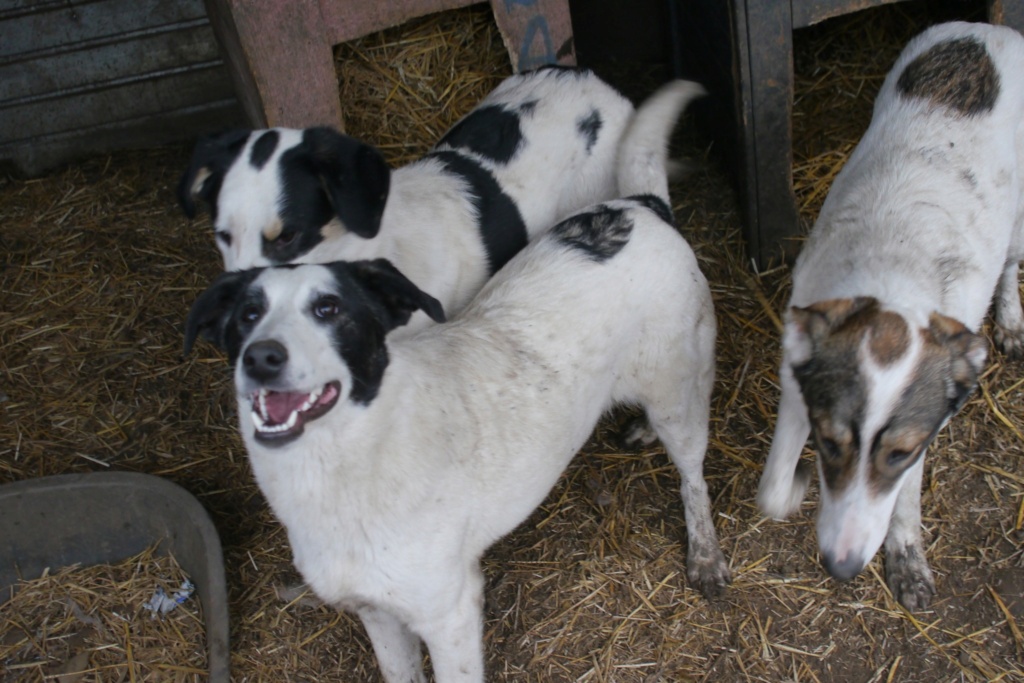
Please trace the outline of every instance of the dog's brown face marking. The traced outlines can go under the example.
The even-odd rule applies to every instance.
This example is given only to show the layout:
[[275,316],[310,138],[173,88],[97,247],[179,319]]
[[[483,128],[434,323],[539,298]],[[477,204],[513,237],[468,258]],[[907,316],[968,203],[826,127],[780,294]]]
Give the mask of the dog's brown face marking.
[[894,412],[889,420],[875,435],[871,446],[868,479],[871,491],[878,496],[888,493],[897,483],[904,472],[920,458],[949,413],[949,401],[946,395],[946,384],[944,380],[949,368],[949,354],[943,349],[925,339],[924,351],[911,381],[904,391]]
[[928,328],[919,331],[923,342],[921,356],[912,379],[904,391],[896,410],[887,424],[875,435],[872,447],[869,482],[873,492],[884,493],[891,490],[905,470],[914,464],[923,454],[943,424],[958,411],[977,383],[981,363],[972,361],[984,347],[984,340],[968,330],[956,320],[933,313]]
[[807,406],[826,486],[835,493],[845,489],[853,479],[863,445],[869,439],[868,485],[875,496],[890,492],[908,468],[920,458],[939,429],[958,410],[974,388],[984,359],[984,340],[950,318],[933,313],[928,328],[916,331],[922,342],[910,379],[885,423],[879,429],[865,425],[871,385],[862,370],[866,361],[883,370],[906,356],[911,346],[911,331],[903,317],[882,309],[876,299],[865,298],[819,302],[809,307],[792,311],[792,319],[809,338],[812,350],[809,358],[793,368]]
[[281,235],[283,228],[283,224],[280,218],[277,218],[267,225],[263,231],[263,236],[266,241],[273,241]]
[[1000,91],[999,75],[983,43],[972,37],[945,40],[933,46],[908,64],[898,79],[897,88],[903,95],[926,99],[938,106],[943,106],[963,116],[974,116],[993,110]]
[[[793,320],[809,337],[812,347],[811,358],[793,368],[807,406],[826,484],[831,489],[837,491],[845,488],[853,476],[861,442],[861,430],[867,398],[867,386],[860,372],[859,352],[866,334],[870,336],[868,347],[878,363],[891,363],[905,350],[908,342],[905,329],[889,318],[894,315],[881,311],[877,300],[869,298],[821,301],[809,307],[792,311]],[[874,334],[875,323],[881,317],[880,333]]]
[[868,349],[876,363],[880,365],[890,365],[903,357],[910,345],[910,333],[907,325],[902,317],[892,312],[878,310],[876,305],[869,319],[865,320],[865,324],[868,328],[869,340]]
[[347,233],[339,218],[334,218],[321,227],[320,232],[321,235],[324,240],[328,240],[342,236]]

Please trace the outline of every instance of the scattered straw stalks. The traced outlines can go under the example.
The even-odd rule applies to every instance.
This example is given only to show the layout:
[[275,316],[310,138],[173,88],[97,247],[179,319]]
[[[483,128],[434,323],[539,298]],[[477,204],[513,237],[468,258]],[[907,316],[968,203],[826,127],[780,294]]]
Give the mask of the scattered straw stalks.
[[61,683],[158,682],[189,683],[207,680],[206,647],[200,601],[194,596],[163,616],[155,616],[143,606],[159,587],[171,596],[187,577],[170,555],[158,555],[151,549],[115,564],[61,568],[36,579],[22,581],[13,588],[13,596],[0,605],[0,681],[6,683],[44,681]]
[[464,114],[472,108],[505,77],[511,74],[510,62],[488,6],[477,6],[453,13],[435,14],[337,47],[335,55],[340,95],[346,130],[379,147],[392,164],[401,165],[421,156]]
[[[779,321],[790,287],[786,268],[754,274],[744,253],[734,192],[708,152],[709,143],[684,122],[679,152],[703,163],[671,192],[677,221],[711,283],[719,323],[718,364],[706,471],[719,535],[735,579],[723,599],[710,604],[686,585],[685,530],[678,478],[660,446],[633,452],[619,443],[626,410],[605,419],[539,510],[484,557],[488,680],[521,683],[656,683],[674,681],[922,682],[1024,680],[1018,633],[1024,628],[1024,385],[1024,364],[993,354],[980,391],[942,433],[927,459],[923,530],[940,591],[929,611],[908,615],[887,594],[881,559],[850,584],[835,584],[820,569],[814,537],[814,489],[801,512],[785,523],[761,519],[752,502],[774,422],[778,393]],[[231,379],[224,358],[205,344],[183,359],[181,325],[193,300],[221,269],[207,218],[189,225],[174,206],[173,189],[189,151],[173,148],[87,160],[37,181],[0,181],[0,482],[63,472],[121,469],[161,474],[187,487],[211,511],[224,545],[232,623],[232,671],[237,681],[380,681],[368,640],[357,620],[287,588],[298,583],[286,537],[257,490],[238,435]],[[486,24],[486,7],[429,19],[441,36],[476,35],[458,67],[405,64],[407,58],[432,58],[449,50],[396,29],[338,49],[348,133],[383,146],[393,164],[416,156],[477,101],[508,65],[504,49]],[[866,126],[875,85],[889,66],[877,53],[897,54],[904,39],[934,19],[932,1],[899,3],[797,33],[797,185],[808,225],[836,170]],[[808,166],[806,160],[825,153],[828,167]],[[457,81],[467,73],[475,95]]]

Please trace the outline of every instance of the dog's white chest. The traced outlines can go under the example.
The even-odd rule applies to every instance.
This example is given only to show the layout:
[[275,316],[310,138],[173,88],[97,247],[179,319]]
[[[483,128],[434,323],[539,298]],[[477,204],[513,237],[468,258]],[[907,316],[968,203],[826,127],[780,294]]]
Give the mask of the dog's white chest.
[[372,484],[357,486],[351,482],[363,479],[363,473],[354,472],[321,455],[325,452],[309,442],[322,435],[306,434],[303,448],[264,448],[246,436],[251,462],[259,485],[275,513],[287,530],[295,566],[320,598],[337,607],[356,608],[363,604],[386,605],[400,611],[411,600],[402,587],[410,585],[421,568],[408,558],[429,559],[431,549],[418,547],[428,535],[427,529],[416,529],[424,521],[416,516],[397,513],[403,499],[400,494]]

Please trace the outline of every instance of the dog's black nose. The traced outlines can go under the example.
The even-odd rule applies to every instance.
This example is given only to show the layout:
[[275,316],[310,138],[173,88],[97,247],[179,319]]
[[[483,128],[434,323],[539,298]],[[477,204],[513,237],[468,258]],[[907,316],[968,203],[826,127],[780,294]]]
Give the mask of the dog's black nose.
[[843,560],[837,561],[834,555],[827,553],[822,553],[822,563],[829,574],[838,581],[847,581],[852,579],[860,573],[864,566],[863,562],[859,558],[852,554],[848,554]]
[[287,349],[280,343],[274,340],[265,340],[252,343],[246,349],[242,358],[243,367],[247,375],[256,380],[265,381],[278,377],[285,365],[288,359]]

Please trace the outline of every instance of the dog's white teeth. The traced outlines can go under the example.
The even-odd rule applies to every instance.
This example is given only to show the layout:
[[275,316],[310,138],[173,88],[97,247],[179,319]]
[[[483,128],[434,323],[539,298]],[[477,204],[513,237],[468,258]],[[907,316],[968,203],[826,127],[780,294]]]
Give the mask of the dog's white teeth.
[[255,429],[259,432],[266,433],[276,433],[289,431],[295,427],[299,418],[299,411],[292,412],[286,422],[281,424],[268,426],[263,418],[257,410],[251,411]]
[[298,411],[302,412],[306,411],[313,407],[319,399],[323,391],[323,387],[319,388],[310,393],[306,400]]
[[267,415],[266,399],[268,394],[268,390],[264,388],[261,388],[258,393],[259,411],[262,415]]

